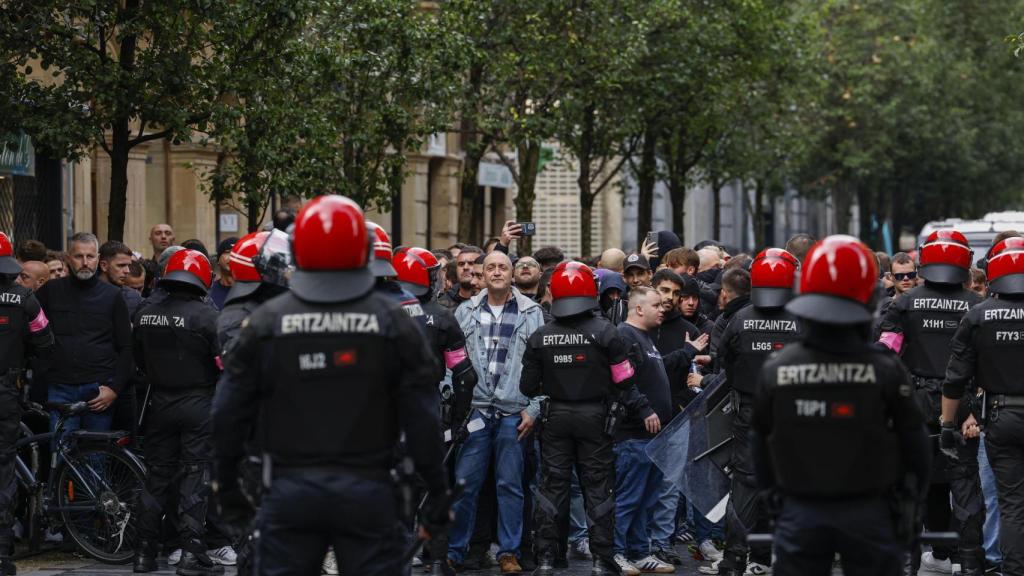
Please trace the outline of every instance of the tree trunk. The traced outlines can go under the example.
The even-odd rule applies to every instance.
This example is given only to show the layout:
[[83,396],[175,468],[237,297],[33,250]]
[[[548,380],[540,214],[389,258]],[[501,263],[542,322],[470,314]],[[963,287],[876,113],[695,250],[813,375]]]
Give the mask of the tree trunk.
[[585,258],[591,256],[593,231],[591,217],[595,198],[592,192],[592,181],[591,176],[592,168],[593,132],[595,117],[595,108],[592,104],[585,108],[578,150],[579,175],[577,180],[581,207],[580,220],[581,242],[580,246],[581,256]]
[[107,232],[107,240],[123,241],[126,212],[128,159],[129,149],[128,145],[129,129],[128,119],[124,118],[114,122],[112,126],[110,192],[108,207]]
[[[525,222],[532,221],[532,211],[535,198],[535,187],[539,164],[541,145],[541,141],[527,141],[518,145],[519,170],[518,192],[514,202],[516,208],[518,221]],[[532,236],[524,236],[519,241],[519,254],[532,254]]]
[[846,182],[840,180],[833,191],[835,234],[849,234],[851,198],[851,193]]
[[641,161],[637,177],[638,191],[636,245],[639,249],[652,226],[652,214],[654,190],[657,180],[657,142],[658,138],[657,123],[652,121],[648,123],[643,136],[643,142],[641,152]]
[[756,183],[754,205],[754,230],[755,250],[759,250],[765,246],[765,229],[764,206],[764,197],[766,184],[764,179],[759,179]]
[[718,178],[712,178],[711,187],[712,185],[713,203],[713,228],[712,232],[714,240],[720,240],[721,232],[721,192],[722,184]]
[[[132,115],[130,110],[122,108],[111,126],[111,175],[108,211],[108,229],[107,240],[123,241],[126,214],[128,157],[130,149],[130,120]],[[129,33],[122,38],[119,53],[119,65],[126,73],[131,73],[134,68],[137,38],[134,34]],[[131,21],[140,7],[140,0],[125,0],[124,11],[124,21]]]
[[859,227],[859,238],[870,247],[875,248],[879,245],[878,238],[878,231],[874,228],[872,220],[874,213],[871,208],[871,194],[866,191],[867,186],[862,186],[858,188],[856,195],[858,203]]
[[686,128],[680,127],[677,132],[667,144],[666,161],[669,167],[668,187],[672,204],[672,230],[678,235],[681,240],[685,239],[685,202],[687,190],[687,175],[691,167],[687,159]]
[[482,157],[482,153],[474,147],[466,150],[462,170],[460,186],[460,197],[458,223],[458,241],[462,242],[471,241],[473,232],[474,223],[480,219],[476,209],[476,198],[479,193],[478,178],[479,167]]

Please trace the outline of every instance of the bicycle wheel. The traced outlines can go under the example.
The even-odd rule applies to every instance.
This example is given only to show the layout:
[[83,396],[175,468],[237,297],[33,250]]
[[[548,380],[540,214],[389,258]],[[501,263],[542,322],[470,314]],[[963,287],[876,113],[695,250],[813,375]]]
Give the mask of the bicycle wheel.
[[100,561],[110,563],[126,563],[131,561],[136,551],[138,510],[145,484],[143,471],[118,448],[105,445],[80,445],[71,453],[70,462],[61,462],[56,475],[54,508],[58,511],[69,535],[86,554]]

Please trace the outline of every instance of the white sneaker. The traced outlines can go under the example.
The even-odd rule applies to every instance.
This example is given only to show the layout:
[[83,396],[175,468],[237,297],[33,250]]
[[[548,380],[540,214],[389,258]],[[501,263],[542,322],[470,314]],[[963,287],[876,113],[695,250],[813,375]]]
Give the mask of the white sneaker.
[[650,555],[639,560],[633,561],[634,566],[644,573],[666,574],[675,572],[675,566],[658,559],[655,555]]
[[322,565],[322,573],[329,575],[334,576],[339,574],[336,558],[333,548],[330,548],[324,558]]
[[411,566],[415,568],[416,567],[423,567],[424,564],[422,559],[421,559],[419,555],[415,555],[417,556],[414,556],[411,562]]
[[747,566],[744,576],[770,576],[773,572],[772,567],[754,562],[750,562]]
[[214,563],[217,564],[227,566],[235,566],[237,563],[237,554],[231,546],[223,546],[217,549],[207,550],[207,554]]
[[952,570],[952,565],[950,559],[940,560],[936,559],[932,551],[927,551],[922,553],[921,560],[920,571],[942,574],[951,574]]
[[613,559],[616,564],[619,568],[622,575],[625,576],[639,576],[642,572],[621,554],[616,554]]
[[711,540],[703,540],[698,547],[698,551],[705,561],[709,561],[713,562],[720,561],[723,557],[723,552],[717,549]]
[[180,561],[182,554],[182,549],[174,549],[168,556],[168,565],[172,566],[177,565]]
[[701,574],[712,575],[716,575],[720,572],[718,568],[721,561],[719,558],[719,560],[713,561],[710,566],[699,566],[697,570]]
[[592,557],[588,538],[583,538],[573,544],[572,549],[574,557],[580,559],[591,559]]

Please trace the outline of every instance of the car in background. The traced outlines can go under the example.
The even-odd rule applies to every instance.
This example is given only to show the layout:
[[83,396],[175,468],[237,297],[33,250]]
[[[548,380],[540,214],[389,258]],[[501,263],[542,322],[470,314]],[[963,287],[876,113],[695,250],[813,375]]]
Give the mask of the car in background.
[[1011,230],[1024,232],[1024,211],[1005,211],[985,214],[982,218],[975,220],[967,220],[956,218],[929,222],[921,230],[917,239],[917,247],[921,246],[929,235],[936,230],[953,229],[962,233],[967,239],[974,255],[974,262],[984,258],[992,244],[993,238],[1000,232]]

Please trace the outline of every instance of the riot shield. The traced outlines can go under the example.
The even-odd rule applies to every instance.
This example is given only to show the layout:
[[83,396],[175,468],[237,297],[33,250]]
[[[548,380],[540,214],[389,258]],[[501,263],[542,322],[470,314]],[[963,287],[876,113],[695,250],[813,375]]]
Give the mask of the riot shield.
[[702,392],[653,439],[647,444],[646,453],[667,479],[675,484],[698,511],[714,522],[724,516],[730,485],[732,406],[730,390],[723,376]]

